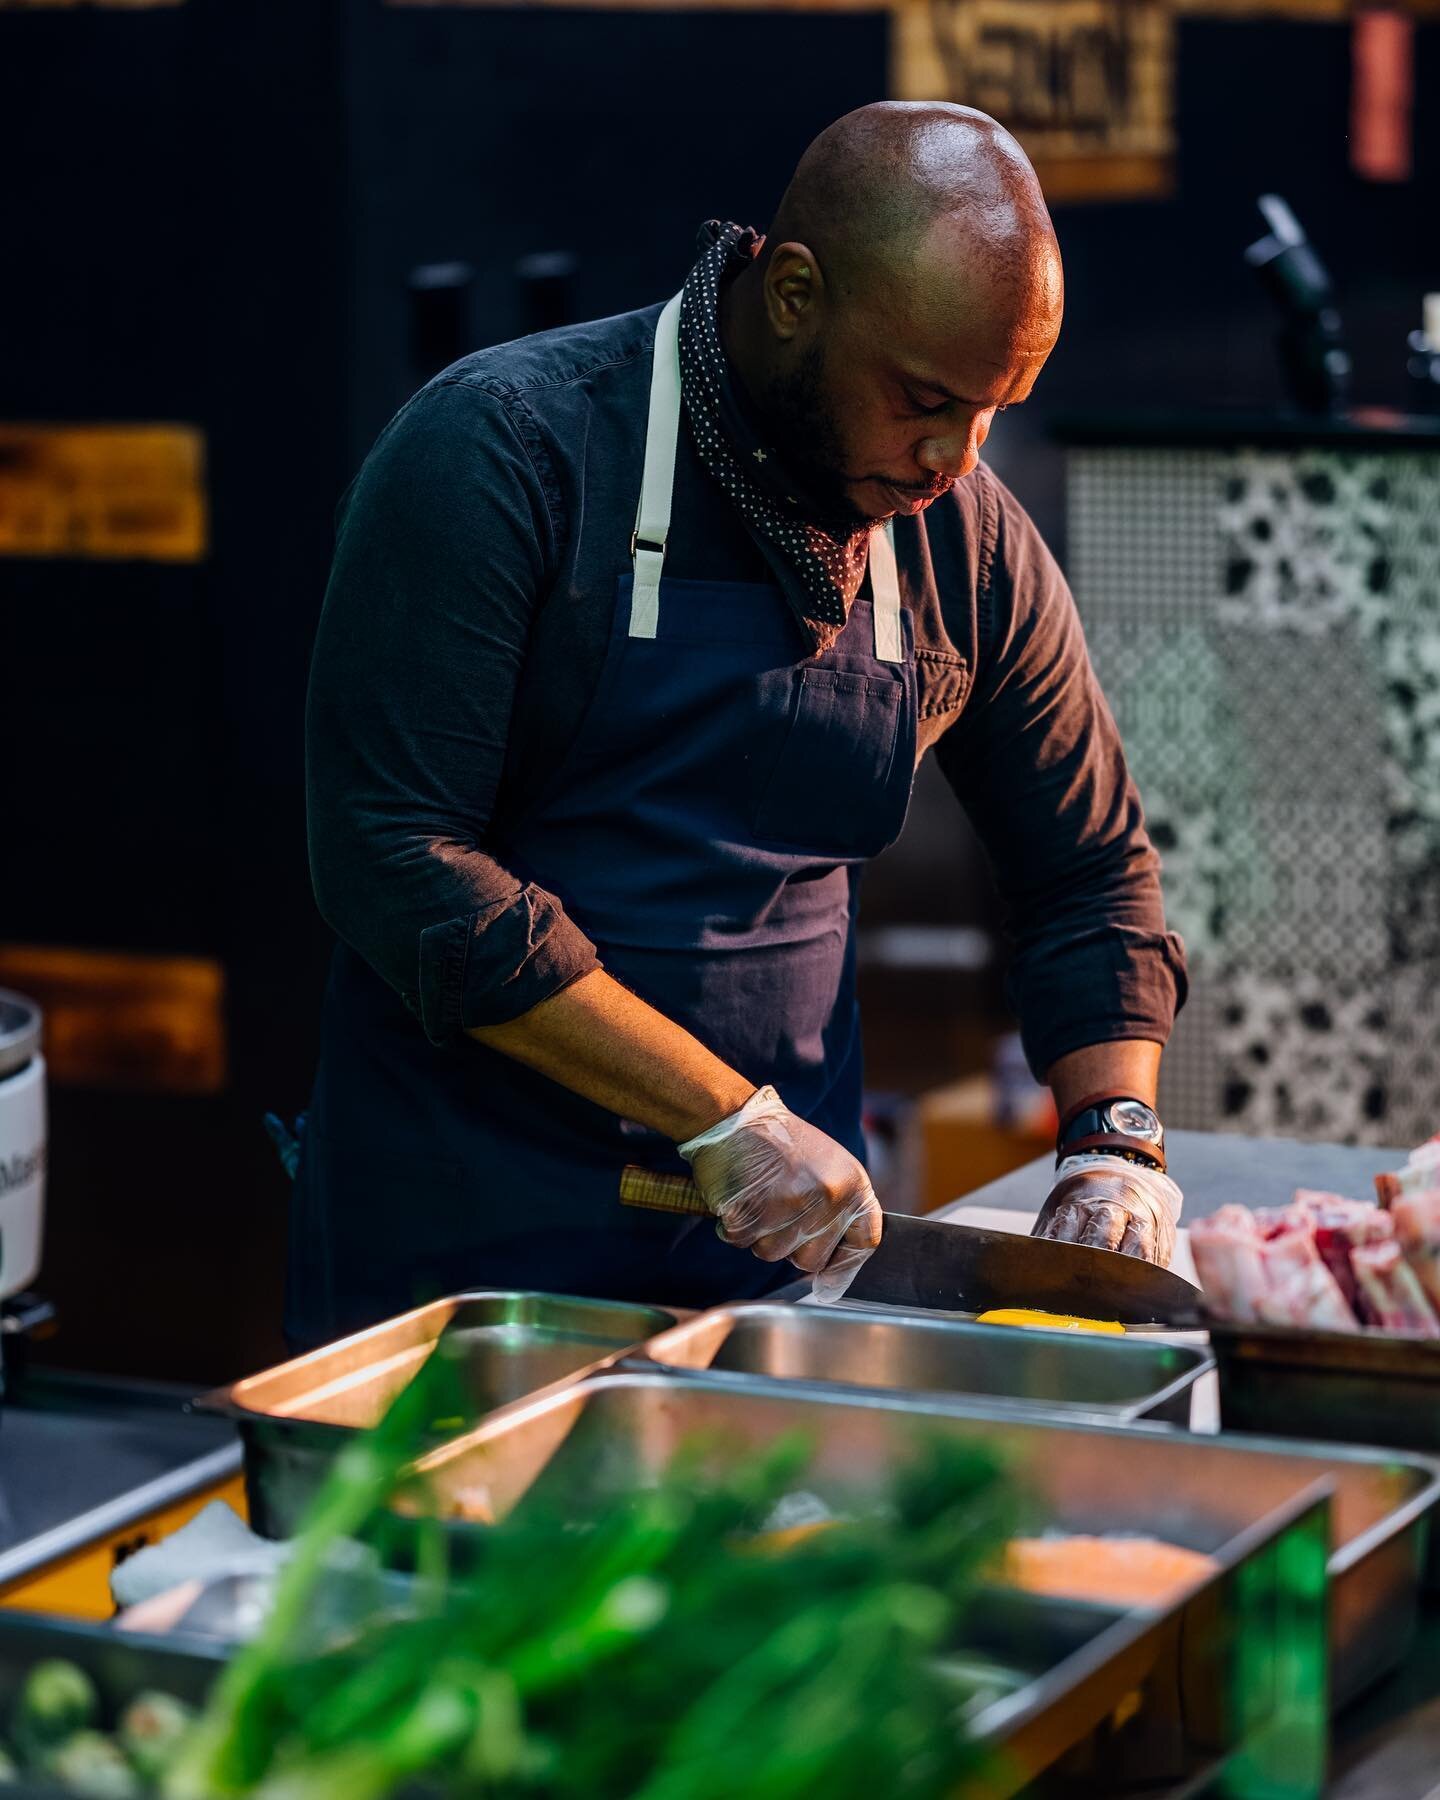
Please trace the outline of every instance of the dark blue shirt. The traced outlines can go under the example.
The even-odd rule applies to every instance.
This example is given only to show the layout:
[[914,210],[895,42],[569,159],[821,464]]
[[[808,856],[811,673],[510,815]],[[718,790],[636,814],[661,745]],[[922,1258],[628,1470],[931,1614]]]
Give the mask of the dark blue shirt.
[[[433,1042],[518,1016],[601,963],[595,948],[553,895],[506,867],[505,835],[562,760],[594,691],[604,657],[619,572],[627,568],[642,465],[656,307],[479,351],[438,375],[388,424],[341,503],[337,549],[316,643],[307,716],[309,839],[314,888],[324,918],[401,996]],[[1010,988],[1030,1063],[1038,1074],[1076,1047],[1131,1037],[1165,1042],[1186,988],[1182,944],[1165,928],[1156,862],[1112,718],[1092,672],[1069,587],[1021,506],[984,465],[920,517],[896,521],[896,554],[914,617],[919,693],[918,758],[931,748],[987,848],[1002,895],[1014,951]],[[736,509],[700,464],[682,425],[666,575],[763,583],[775,579]],[[796,623],[796,663],[809,653]]]

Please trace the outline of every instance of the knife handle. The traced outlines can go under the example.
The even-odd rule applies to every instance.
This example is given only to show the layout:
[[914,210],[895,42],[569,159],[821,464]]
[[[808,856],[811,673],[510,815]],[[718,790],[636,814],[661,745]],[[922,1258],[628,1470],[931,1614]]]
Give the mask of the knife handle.
[[687,1177],[673,1173],[648,1170],[638,1165],[626,1165],[621,1171],[619,1195],[622,1205],[680,1214],[708,1215],[710,1211],[694,1182]]

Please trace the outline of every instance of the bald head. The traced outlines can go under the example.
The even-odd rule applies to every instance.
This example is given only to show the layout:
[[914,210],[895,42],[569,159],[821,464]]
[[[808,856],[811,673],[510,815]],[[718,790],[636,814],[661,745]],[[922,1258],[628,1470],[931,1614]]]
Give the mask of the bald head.
[[866,106],[842,117],[818,136],[803,155],[777,211],[769,239],[771,249],[791,239],[810,246],[844,295],[869,290],[876,281],[912,281],[919,272],[932,281],[954,281],[978,304],[994,291],[1013,300],[1024,289],[1058,314],[1061,294],[1058,246],[1037,177],[1020,144],[991,117],[969,108],[936,102],[886,102]]
[[786,190],[761,253],[722,299],[722,328],[730,357],[792,457],[806,460],[848,511],[870,519],[921,510],[974,467],[996,413],[1025,399],[1057,339],[1063,307],[1063,279],[1058,244],[1035,172],[1017,141],[990,116],[939,102],[886,102],[860,108],[828,127],[806,150]]

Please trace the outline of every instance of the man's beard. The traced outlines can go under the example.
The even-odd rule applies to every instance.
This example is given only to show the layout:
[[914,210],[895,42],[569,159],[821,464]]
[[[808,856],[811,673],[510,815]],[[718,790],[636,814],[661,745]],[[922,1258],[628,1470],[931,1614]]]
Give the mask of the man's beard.
[[830,522],[848,531],[870,526],[873,521],[857,509],[848,496],[843,442],[826,392],[824,351],[820,343],[813,343],[800,353],[792,369],[773,378],[764,395],[765,422],[776,443],[786,468],[803,489],[805,498],[821,510],[817,523]]

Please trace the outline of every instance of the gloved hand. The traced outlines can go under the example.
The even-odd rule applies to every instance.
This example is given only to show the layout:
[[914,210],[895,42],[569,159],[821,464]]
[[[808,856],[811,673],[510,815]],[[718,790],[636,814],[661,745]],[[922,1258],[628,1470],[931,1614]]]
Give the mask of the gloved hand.
[[843,1146],[789,1111],[773,1087],[759,1088],[739,1110],[678,1147],[681,1155],[690,1163],[695,1182],[717,1221],[717,1232],[726,1243],[751,1249],[761,1259],[774,1262],[788,1257],[798,1268],[814,1275],[814,1297],[827,1303],[839,1299],[881,1239],[882,1214],[865,1169]]
[[1054,1183],[1036,1221],[1031,1235],[1119,1251],[1168,1267],[1175,1248],[1176,1232],[1183,1201],[1181,1190],[1167,1174],[1122,1157],[1094,1152],[1069,1156],[1059,1165]]

